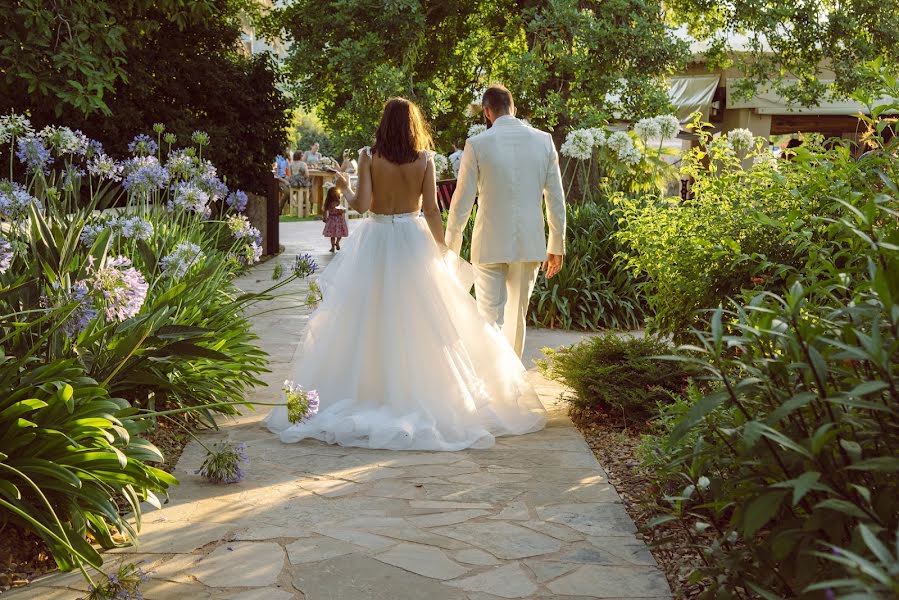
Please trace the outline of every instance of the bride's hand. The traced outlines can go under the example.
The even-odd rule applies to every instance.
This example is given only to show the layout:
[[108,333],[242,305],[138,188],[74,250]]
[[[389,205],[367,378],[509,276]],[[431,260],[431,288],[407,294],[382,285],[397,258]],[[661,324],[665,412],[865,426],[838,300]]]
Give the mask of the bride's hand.
[[335,186],[340,192],[349,188],[349,179],[345,173],[339,172],[335,172]]

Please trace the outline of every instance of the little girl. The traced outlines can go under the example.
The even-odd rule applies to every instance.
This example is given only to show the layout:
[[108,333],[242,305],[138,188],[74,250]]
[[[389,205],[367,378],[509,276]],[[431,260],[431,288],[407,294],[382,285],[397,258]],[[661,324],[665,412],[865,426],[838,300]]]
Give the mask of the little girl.
[[348,236],[348,226],[344,208],[340,208],[340,197],[339,193],[335,187],[330,187],[327,192],[326,198],[324,204],[323,219],[326,223],[323,232],[324,237],[330,238],[331,244],[330,252],[340,251],[340,239]]

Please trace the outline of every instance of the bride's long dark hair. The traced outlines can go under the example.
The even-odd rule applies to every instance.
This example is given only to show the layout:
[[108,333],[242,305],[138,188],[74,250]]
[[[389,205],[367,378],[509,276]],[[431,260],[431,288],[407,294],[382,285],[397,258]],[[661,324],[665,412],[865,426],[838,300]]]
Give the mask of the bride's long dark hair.
[[404,98],[391,98],[385,104],[381,120],[375,135],[375,142],[371,151],[396,164],[404,164],[417,161],[422,151],[431,150],[433,144],[427,123],[419,107],[414,103]]

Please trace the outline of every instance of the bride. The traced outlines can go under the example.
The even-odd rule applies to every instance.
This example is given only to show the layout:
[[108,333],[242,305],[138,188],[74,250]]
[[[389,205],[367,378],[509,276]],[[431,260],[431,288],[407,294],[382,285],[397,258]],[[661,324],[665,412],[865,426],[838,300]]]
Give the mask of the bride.
[[401,450],[454,450],[492,447],[495,436],[526,434],[544,428],[546,411],[525,377],[525,368],[500,331],[483,320],[469,291],[471,282],[462,283],[450,261],[459,261],[445,247],[442,217],[436,199],[436,180],[429,133],[419,107],[407,100],[395,97],[386,103],[373,146],[360,151],[357,189],[354,194],[343,175],[336,182],[355,211],[370,214],[319,278],[324,300],[310,318],[302,344],[303,356],[295,368],[294,381],[308,390],[317,389],[320,399],[319,413],[300,423],[290,423],[286,405],[275,406],[264,423],[286,443],[311,438],[347,446]]

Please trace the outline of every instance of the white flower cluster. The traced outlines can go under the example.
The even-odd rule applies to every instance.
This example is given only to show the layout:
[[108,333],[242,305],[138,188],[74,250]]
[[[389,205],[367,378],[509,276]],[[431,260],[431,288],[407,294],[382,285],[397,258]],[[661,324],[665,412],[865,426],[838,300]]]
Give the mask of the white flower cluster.
[[606,140],[606,144],[609,149],[615,152],[619,160],[630,166],[636,165],[643,159],[643,155],[639,148],[635,145],[632,138],[624,131],[617,131],[610,134]]
[[748,152],[752,146],[754,137],[750,130],[743,128],[739,128],[728,132],[727,136],[733,148],[737,152]]
[[116,225],[124,238],[148,241],[152,235],[154,230],[153,225],[150,221],[137,216],[130,217],[121,217],[116,220]]
[[446,156],[438,153],[434,153],[433,158],[435,166],[435,172],[438,178],[442,175],[446,173],[450,169],[450,165],[449,160]]
[[82,155],[86,153],[88,148],[89,140],[81,131],[74,131],[68,127],[50,125],[41,130],[39,134],[46,142],[48,146],[54,149],[57,155],[72,154],[77,154]]
[[778,164],[776,156],[770,150],[759,154],[753,157],[753,161],[752,169],[766,169],[777,170]]
[[121,181],[124,167],[122,163],[117,162],[105,154],[100,154],[90,159],[87,164],[87,170],[93,176],[115,182]]
[[593,149],[596,144],[596,140],[592,129],[576,129],[568,132],[565,140],[560,149],[562,155],[579,160],[589,160],[593,154]]
[[666,140],[676,137],[680,130],[680,121],[673,115],[661,115],[653,117],[640,119],[633,128],[637,135],[645,141],[650,140]]
[[10,141],[11,137],[26,137],[35,133],[30,121],[26,117],[15,114],[8,114],[0,118],[0,144],[4,144]]
[[487,130],[487,128],[485,124],[478,123],[471,126],[468,131],[468,137],[470,138],[483,132]]

